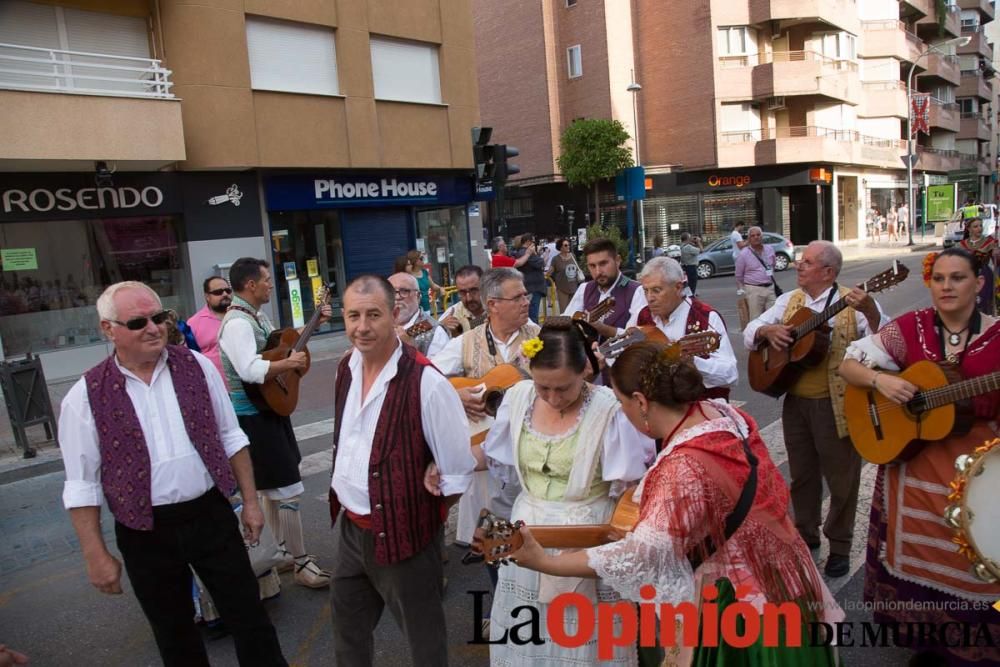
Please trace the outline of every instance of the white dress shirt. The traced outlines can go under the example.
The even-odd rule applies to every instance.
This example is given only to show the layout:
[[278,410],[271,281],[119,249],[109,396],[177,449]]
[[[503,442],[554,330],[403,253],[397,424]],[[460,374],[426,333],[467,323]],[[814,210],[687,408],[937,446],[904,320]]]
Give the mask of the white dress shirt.
[[[443,327],[439,325],[432,330],[432,338],[426,353],[428,358],[440,351],[451,339],[450,333]],[[422,313],[418,310],[407,323],[402,326],[404,330],[413,327],[419,319]]]
[[220,332],[219,345],[223,352],[228,358],[234,369],[243,381],[252,384],[262,384],[265,380],[270,365],[269,361],[264,360],[260,354],[256,352],[257,346],[252,325],[245,319],[238,316],[225,323]]
[[[743,334],[745,347],[749,350],[757,349],[754,340],[757,332],[762,326],[782,323],[784,313],[791,298],[798,289],[783,293],[778,299],[773,306],[747,325]],[[821,312],[828,306],[827,302],[832,286],[824,291],[814,299],[804,292],[805,306],[815,312]],[[857,338],[863,338],[874,333],[867,319],[862,313],[858,312],[855,317],[856,323]],[[888,321],[885,312],[876,300],[875,304],[880,314],[880,325]],[[832,328],[835,318],[831,318],[828,323]],[[836,302],[838,296],[834,295],[830,303]]]
[[[705,388],[732,386],[738,381],[738,367],[734,352],[722,319],[716,311],[709,314],[708,320],[710,329],[720,334],[720,347],[707,358],[693,357],[694,366],[702,373]],[[654,323],[669,340],[676,341],[687,334],[687,321],[691,306],[686,299],[679,304],[665,321],[658,316],[653,316]],[[634,313],[626,327],[637,326],[638,313]]]
[[[389,383],[396,375],[402,348],[401,342],[376,378],[363,402],[361,398],[363,371],[361,354],[354,350],[348,362],[352,378],[341,418],[340,437],[336,452],[336,463],[331,485],[340,503],[347,509],[359,515],[369,515],[371,511],[368,484],[370,460],[376,426],[380,418]],[[471,451],[468,424],[462,404],[457,393],[445,377],[432,368],[424,367],[420,380],[421,414],[423,434],[428,444],[441,475],[440,489],[445,496],[463,494],[470,483],[476,463]]]
[[[580,284],[567,306],[561,315],[568,316],[573,316],[576,312],[584,311],[584,294],[589,282]],[[644,290],[639,286],[634,293],[629,308],[629,312],[630,318],[635,318],[642,309],[647,306],[647,302]],[[615,281],[607,291],[602,290],[599,285],[597,286],[598,292],[598,304],[604,301],[612,295],[612,291],[621,279],[620,272]],[[620,327],[617,331],[621,332],[624,330]]]
[[744,241],[742,234],[738,230],[733,230],[730,235],[730,240],[732,245],[732,249],[731,251],[735,262],[739,255],[742,249],[741,249],[739,244]]
[[[450,339],[442,350],[432,357],[431,361],[446,377],[465,376],[465,371],[462,350],[462,338],[471,332],[466,332],[461,336]],[[517,329],[505,340],[501,340],[493,333],[494,341],[498,355],[507,363],[518,352],[514,345],[514,340],[521,330]],[[491,327],[490,332],[494,333]]]
[[[126,390],[137,415],[150,456],[152,505],[157,506],[182,502],[198,498],[214,486],[214,481],[188,436],[180,410],[164,350],[155,368],[149,385],[114,360],[126,379]],[[81,378],[63,399],[59,422],[59,443],[66,471],[63,500],[66,509],[101,505],[103,501],[99,439],[90,406],[85,377]],[[231,458],[249,443],[247,437],[240,428],[223,381],[211,361],[197,352],[192,352],[204,372],[221,441],[227,456]]]

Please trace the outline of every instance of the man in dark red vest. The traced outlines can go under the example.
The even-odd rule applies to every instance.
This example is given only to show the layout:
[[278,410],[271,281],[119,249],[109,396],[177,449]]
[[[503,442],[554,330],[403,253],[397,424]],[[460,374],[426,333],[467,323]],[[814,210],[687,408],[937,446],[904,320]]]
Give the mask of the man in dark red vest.
[[704,331],[715,331],[721,335],[719,348],[707,357],[694,357],[694,363],[703,376],[708,398],[729,398],[730,387],[738,382],[738,365],[722,317],[714,308],[694,297],[685,298],[686,276],[680,264],[672,258],[663,256],[650,259],[639,275],[649,306],[633,316],[627,326],[653,325],[659,328],[669,340],[676,341],[688,334]]
[[601,302],[613,297],[615,305],[611,312],[599,320],[591,323],[602,338],[608,338],[622,332],[628,321],[637,315],[646,304],[646,299],[640,284],[623,275],[620,270],[621,259],[614,243],[610,239],[596,238],[588,242],[583,249],[584,258],[592,280],[580,285],[562,315],[571,316],[580,311],[592,312]]
[[[374,661],[373,633],[384,608],[388,606],[409,644],[414,665],[447,665],[447,642],[443,604],[443,570],[440,547],[446,510],[468,488],[475,465],[469,444],[468,427],[462,403],[453,387],[413,346],[401,344],[394,327],[398,309],[392,284],[379,276],[365,275],[356,278],[345,288],[343,313],[346,329],[354,348],[340,363],[336,377],[333,458],[330,498],[334,525],[331,609],[336,663],[343,665],[372,665]],[[442,472],[442,496],[434,496],[423,487],[424,472],[433,461]]]
[[[156,293],[140,282],[123,282],[110,286],[96,302],[102,330],[114,346],[114,354],[87,372],[65,397],[60,415],[59,438],[66,471],[63,500],[78,536],[91,583],[103,593],[121,594],[121,564],[107,549],[100,526],[100,507],[105,499],[115,519],[115,537],[133,588],[151,626],[163,661],[167,666],[208,666],[207,654],[194,620],[190,567],[201,577],[234,639],[240,665],[286,665],[273,627],[258,597],[258,586],[243,540],[257,542],[264,520],[258,501],[245,433],[240,428],[220,374],[207,358],[184,347],[165,345],[169,318]],[[238,485],[243,499],[243,537],[227,498]]]

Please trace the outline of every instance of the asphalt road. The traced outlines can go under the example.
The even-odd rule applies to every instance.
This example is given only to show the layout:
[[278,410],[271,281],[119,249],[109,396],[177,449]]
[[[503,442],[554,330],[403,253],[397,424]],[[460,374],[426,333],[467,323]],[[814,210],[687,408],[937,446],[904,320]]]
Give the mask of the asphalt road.
[[[29,654],[32,664],[58,666],[100,665],[129,667],[160,664],[151,633],[126,581],[124,596],[110,597],[99,594],[87,582],[77,543],[60,501],[63,473],[52,473],[0,486],[0,641]],[[323,562],[332,550],[325,497],[329,476],[329,452],[332,411],[331,400],[336,359],[317,361],[306,379],[301,406],[294,418],[305,459],[303,469],[306,491],[302,507],[308,549]],[[281,597],[266,603],[290,665],[315,666],[332,664],[328,593],[294,586],[289,575],[284,575]],[[474,625],[472,591],[489,588],[484,567],[460,565],[461,550],[452,545],[445,601],[452,665],[488,665],[488,648],[470,644]],[[842,606],[856,605],[861,601],[863,547],[874,468],[867,468],[863,477],[862,500],[856,525],[856,546],[850,575],[828,582]],[[732,399],[742,401],[763,429],[773,457],[787,477],[780,426],[780,401],[754,393],[742,377]],[[877,296],[889,316],[929,304],[929,296],[920,279],[921,254],[906,254],[899,257],[911,269],[911,277],[897,289]],[[735,308],[735,284],[732,277],[721,277],[699,282],[699,296],[719,309],[727,321],[743,369],[746,363]],[[392,619],[386,613],[377,631],[378,665],[411,665],[406,646]],[[911,653],[904,649],[847,648],[841,653],[846,665],[889,667],[905,665]],[[841,283],[858,283],[889,266],[889,258],[854,262],[844,266]],[[213,665],[237,665],[230,639],[208,641]],[[795,287],[793,270],[777,276],[785,290]],[[866,612],[848,610],[848,621],[871,620]],[[104,528],[110,529],[111,520],[105,512]],[[825,545],[817,557],[821,565],[825,555]]]

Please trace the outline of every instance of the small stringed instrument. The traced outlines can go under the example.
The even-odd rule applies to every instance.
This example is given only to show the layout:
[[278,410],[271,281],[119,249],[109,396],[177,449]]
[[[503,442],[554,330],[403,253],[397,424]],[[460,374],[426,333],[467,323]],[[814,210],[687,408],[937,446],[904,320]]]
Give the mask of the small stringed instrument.
[[848,385],[844,400],[845,413],[850,436],[855,448],[862,457],[873,463],[882,464],[912,458],[927,441],[940,440],[953,433],[967,433],[972,424],[972,414],[966,402],[970,398],[1000,389],[1000,370],[964,381],[953,366],[942,367],[931,361],[923,360],[915,363],[898,375],[921,388],[910,401],[902,405],[894,403],[873,388]]
[[[615,359],[630,346],[645,341],[664,343],[671,343],[658,327],[651,325],[628,328],[625,332],[607,340],[598,347],[598,351],[606,358]],[[680,355],[689,357],[698,356],[706,356],[717,350],[721,341],[721,337],[719,333],[712,331],[703,331],[686,335],[671,344],[679,346]]]
[[[639,506],[632,498],[636,487],[632,487],[622,495],[608,523],[604,524],[557,526],[528,526],[532,534],[544,548],[588,548],[620,540],[635,527],[639,518]],[[525,524],[521,521],[513,522],[498,517],[484,508],[481,513],[476,537],[481,536],[481,550],[487,563],[494,563],[506,559],[508,555],[522,548],[523,538],[518,530]]]
[[[792,344],[784,350],[774,350],[766,339],[749,353],[748,368],[749,383],[753,389],[773,397],[780,397],[794,385],[805,370],[819,364],[828,354],[831,342],[827,322],[849,305],[844,299],[838,299],[818,314],[806,306],[797,310],[785,324],[792,327]],[[895,260],[892,267],[857,286],[869,294],[880,292],[894,286],[906,279],[909,269]]]
[[294,352],[306,352],[306,364],[304,368],[279,374],[268,379],[262,384],[244,384],[248,397],[259,409],[271,411],[281,416],[288,416],[295,410],[298,400],[300,379],[309,371],[311,359],[306,345],[319,324],[322,306],[329,304],[332,289],[329,284],[321,289],[313,315],[300,334],[293,328],[285,328],[273,331],[270,335],[261,354],[262,358],[267,361],[277,361],[285,359]]
[[583,320],[589,323],[603,322],[601,321],[612,313],[616,305],[615,301],[613,297],[609,297],[602,301],[590,311],[578,311],[571,317],[575,320]]
[[[488,314],[485,310],[482,314],[469,319],[469,323],[470,325],[469,330],[475,329],[486,321]],[[452,338],[456,338],[462,335],[465,331],[460,324],[453,329],[449,329]]]
[[471,444],[475,445],[485,440],[486,434],[491,425],[505,393],[508,389],[522,380],[529,378],[526,373],[512,364],[500,364],[492,369],[484,376],[478,378],[458,377],[449,378],[449,381],[456,390],[476,387],[481,385],[485,387],[484,391],[485,411],[489,418],[476,422],[470,421],[470,430]]
[[434,329],[435,325],[432,321],[426,320],[420,320],[410,327],[404,330],[405,334],[411,338],[416,338],[416,337],[431,331]]

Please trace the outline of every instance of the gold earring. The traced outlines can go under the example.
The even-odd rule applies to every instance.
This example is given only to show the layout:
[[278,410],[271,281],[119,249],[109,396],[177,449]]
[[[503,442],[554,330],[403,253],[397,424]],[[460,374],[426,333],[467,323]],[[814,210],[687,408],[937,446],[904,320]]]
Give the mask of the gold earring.
[[641,413],[641,417],[643,421],[643,429],[647,436],[650,432],[650,427],[648,421],[648,415],[646,411],[642,409]]

